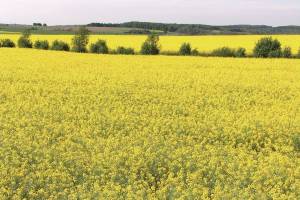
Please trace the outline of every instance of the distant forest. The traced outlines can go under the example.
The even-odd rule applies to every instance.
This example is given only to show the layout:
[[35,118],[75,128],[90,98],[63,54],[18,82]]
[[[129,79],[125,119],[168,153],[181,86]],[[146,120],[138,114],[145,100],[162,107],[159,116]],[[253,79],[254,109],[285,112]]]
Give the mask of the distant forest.
[[217,26],[197,24],[179,24],[163,23],[141,22],[127,22],[125,23],[91,23],[86,26],[91,27],[116,27],[131,28],[135,28],[138,30],[131,30],[131,33],[143,34],[148,33],[152,31],[158,31],[163,34],[167,34],[198,35],[210,35],[215,34],[217,35],[222,34],[226,34],[230,35],[235,34],[291,34],[300,34],[300,26],[281,26],[275,27],[263,25],[239,25]]

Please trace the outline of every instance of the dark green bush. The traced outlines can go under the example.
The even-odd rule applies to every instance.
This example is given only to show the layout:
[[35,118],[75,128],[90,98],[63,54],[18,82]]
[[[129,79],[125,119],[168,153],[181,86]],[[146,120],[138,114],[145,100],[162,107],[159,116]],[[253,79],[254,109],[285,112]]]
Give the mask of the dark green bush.
[[246,49],[244,48],[238,48],[235,52],[235,57],[246,57]]
[[70,49],[69,45],[66,43],[62,41],[57,40],[53,41],[53,42],[51,46],[51,50],[60,51],[69,51]]
[[4,39],[0,41],[0,47],[13,48],[15,47],[15,44],[12,40],[8,39]]
[[179,51],[179,55],[191,55],[192,51],[191,45],[188,43],[183,43],[180,48]]
[[133,48],[128,48],[124,47],[120,46],[122,47],[118,47],[116,51],[117,54],[132,55],[136,54],[135,53]]
[[152,35],[149,35],[147,39],[143,44],[141,48],[141,54],[146,55],[155,55],[159,54],[160,50],[159,43],[158,45],[159,40],[159,36],[154,34],[150,34]]
[[211,56],[222,57],[234,57],[236,56],[235,51],[236,50],[227,47],[224,47],[220,48],[213,50],[211,54],[213,55]]
[[47,40],[41,41],[42,40],[37,40],[34,44],[34,48],[39,49],[48,50],[49,48],[49,42]]
[[90,48],[90,52],[93,53],[104,54],[108,54],[109,52],[109,51],[106,41],[103,40],[99,40],[95,43],[91,44]]
[[279,48],[278,50],[271,51],[268,56],[270,58],[278,58],[282,57],[282,52]]
[[199,54],[199,51],[197,49],[193,49],[191,52],[191,55],[196,56],[200,55]]
[[32,48],[32,46],[33,46],[31,41],[30,38],[31,33],[30,30],[25,30],[22,34],[22,35],[18,40],[18,47],[21,48]]
[[272,37],[264,37],[266,38],[261,38],[257,43],[254,49],[253,54],[256,57],[266,58],[270,56],[277,56],[281,50],[281,43],[276,39],[272,39]]
[[72,51],[76,52],[83,53],[87,52],[87,45],[89,41],[89,31],[88,29],[84,27],[80,27],[78,31],[74,37],[73,36],[72,43]]
[[212,55],[212,53],[210,52],[198,52],[198,56],[207,57],[213,56]]
[[290,47],[285,47],[282,52],[282,57],[287,58],[291,58],[292,56],[292,51]]
[[21,36],[18,41],[18,47],[21,48],[32,48],[33,45],[32,44],[31,40],[28,38]]

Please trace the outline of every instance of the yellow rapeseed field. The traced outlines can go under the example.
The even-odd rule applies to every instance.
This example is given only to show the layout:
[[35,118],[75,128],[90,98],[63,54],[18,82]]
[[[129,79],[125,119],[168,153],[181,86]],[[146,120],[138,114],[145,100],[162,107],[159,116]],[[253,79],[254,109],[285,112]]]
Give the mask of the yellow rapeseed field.
[[[234,48],[242,47],[247,49],[248,54],[251,54],[254,47],[257,41],[261,38],[266,36],[258,35],[242,35],[238,36],[160,36],[160,43],[163,51],[178,51],[182,43],[187,42],[191,43],[192,47],[196,48],[200,51],[204,51],[209,52],[214,49],[226,46]],[[94,42],[100,39],[106,40],[110,49],[115,49],[119,46],[131,47],[138,51],[139,51],[143,42],[147,36],[138,35],[92,35],[90,38],[90,42]],[[274,35],[273,38],[277,38],[281,42],[283,46],[290,46],[294,54],[297,53],[300,46],[300,35]],[[66,42],[71,43],[72,35],[32,35],[32,40],[47,40],[51,42],[57,39],[62,40]],[[16,42],[21,35],[15,34],[0,34],[0,39],[9,38]]]
[[[298,200],[300,192],[300,60],[286,59],[252,59],[148,56],[126,56],[82,54],[22,49],[0,49],[0,199],[158,199],[267,199]],[[139,36],[135,43],[140,43],[143,38]],[[129,41],[120,39],[124,44]],[[48,39],[55,36],[44,36]]]

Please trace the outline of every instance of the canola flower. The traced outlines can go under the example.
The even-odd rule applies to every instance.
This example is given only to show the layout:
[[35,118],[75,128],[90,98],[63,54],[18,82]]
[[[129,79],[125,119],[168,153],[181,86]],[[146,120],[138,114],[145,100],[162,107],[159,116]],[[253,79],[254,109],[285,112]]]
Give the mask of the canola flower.
[[254,199],[300,199],[300,114],[300,61],[284,59],[251,59],[143,56],[98,55],[21,49],[0,49],[0,199]]
[[[187,42],[191,44],[193,48],[196,48],[200,51],[210,52],[215,49],[225,46],[232,48],[237,48],[241,47],[246,48],[248,54],[252,53],[252,52],[257,41],[263,37],[266,37],[263,35],[236,35],[232,36],[160,36],[160,43],[163,51],[178,51],[180,47],[183,43]],[[137,51],[139,51],[143,42],[146,40],[147,36],[141,35],[90,35],[90,43],[94,43],[99,39],[106,40],[110,49],[115,49],[120,46],[130,47],[133,48]],[[294,54],[296,54],[300,46],[300,35],[273,35],[272,37],[277,39],[281,42],[283,47],[287,46],[291,47]],[[73,35],[32,35],[31,38],[33,41],[40,40],[47,40],[51,43],[55,40],[59,39],[69,43],[70,45]],[[19,34],[0,34],[0,39],[9,38],[16,42],[20,36]]]

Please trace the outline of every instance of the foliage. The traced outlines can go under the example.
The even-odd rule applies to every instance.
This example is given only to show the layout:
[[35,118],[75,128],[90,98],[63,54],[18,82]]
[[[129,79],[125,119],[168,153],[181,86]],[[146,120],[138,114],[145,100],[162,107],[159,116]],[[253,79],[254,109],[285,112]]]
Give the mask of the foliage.
[[35,40],[34,47],[34,48],[39,49],[48,50],[49,48],[49,42],[46,40],[37,40],[36,42]]
[[281,43],[276,39],[271,38],[273,37],[265,37],[263,38],[262,38],[257,42],[255,47],[253,53],[255,57],[259,57],[264,58],[278,56],[280,51],[281,51]]
[[160,55],[175,56],[179,56],[179,55],[178,51],[162,51],[161,50]]
[[221,26],[217,26],[198,24],[184,24],[164,23],[142,22],[133,21],[135,22],[115,23],[93,23],[86,25],[93,27],[118,27],[135,28],[147,30],[159,30],[165,33],[172,32],[190,35],[198,34],[213,35],[222,35],[226,34],[228,35],[237,34],[241,35],[242,34],[256,34],[254,35],[261,34],[300,34],[300,26],[284,26],[278,27],[255,25],[235,25]]
[[282,51],[282,57],[287,58],[291,58],[292,56],[292,51],[290,47],[285,47]]
[[26,29],[22,32],[22,36],[25,38],[30,38],[31,34],[31,29]]
[[107,44],[105,40],[99,40],[95,43],[91,44],[90,48],[90,52],[93,53],[104,54],[108,54],[109,52],[109,50]]
[[89,31],[86,27],[82,26],[81,26],[74,37],[72,39],[72,51],[76,52],[83,53],[87,52],[87,47],[89,40]]
[[33,46],[31,41],[30,38],[31,34],[30,30],[25,30],[22,34],[22,35],[18,40],[18,47],[21,48],[32,48],[32,46]]
[[235,50],[228,47],[224,47],[220,48],[213,50],[211,54],[212,56],[221,57],[235,57],[236,55]]
[[250,59],[150,56],[108,56],[88,54],[80,55],[71,53],[17,49],[0,49],[0,141],[0,199],[253,199],[299,199],[299,175],[300,167],[299,152],[300,60],[276,59]]
[[15,43],[10,39],[3,39],[1,40],[0,41],[0,47],[13,48],[15,47]]
[[183,43],[180,48],[179,50],[179,54],[182,55],[191,55],[192,51],[192,49],[190,43]]
[[199,53],[198,49],[193,49],[191,53],[191,55],[196,56],[200,55],[199,54]]
[[[258,35],[235,35],[231,36],[167,36],[161,36],[159,44],[163,47],[162,51],[177,51],[182,43],[187,42],[191,44],[193,48],[200,50],[201,55],[203,52],[208,53],[212,52],[215,49],[224,46],[234,49],[241,47],[245,48],[247,51],[247,55],[252,55],[255,44],[262,36]],[[94,43],[100,39],[107,41],[110,49],[116,49],[120,46],[128,47],[133,48],[136,50],[140,50],[142,44],[145,40],[147,36],[141,35],[91,35],[89,44]],[[291,47],[293,55],[297,55],[299,47],[299,43],[294,41],[300,41],[300,35],[276,35],[275,37],[285,46]],[[71,45],[72,35],[37,35],[35,34],[31,36],[32,41],[39,40],[48,40],[50,44],[55,40],[61,40]],[[19,37],[18,34],[0,34],[0,39],[4,39],[9,38],[17,44],[17,41]]]
[[128,48],[120,46],[120,47],[117,48],[116,53],[119,54],[130,55],[134,55],[135,53],[133,48]]
[[70,49],[69,45],[65,42],[57,40],[53,41],[53,42],[51,46],[51,50],[62,51],[69,51]]
[[152,35],[149,35],[147,39],[143,44],[141,48],[141,54],[146,55],[155,55],[159,54],[160,50],[160,47],[158,41],[159,43],[159,36],[155,34],[150,34]]
[[21,36],[18,41],[18,47],[21,48],[32,48],[32,43],[29,38],[27,38],[23,36]]
[[238,48],[239,49],[235,50],[235,57],[246,57],[246,49],[244,48],[240,48],[242,47]]
[[282,52],[279,48],[278,50],[271,51],[268,56],[270,58],[278,58],[282,57]]

